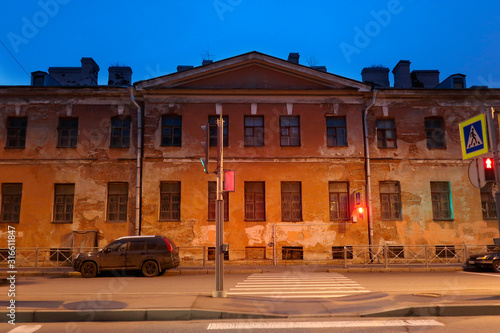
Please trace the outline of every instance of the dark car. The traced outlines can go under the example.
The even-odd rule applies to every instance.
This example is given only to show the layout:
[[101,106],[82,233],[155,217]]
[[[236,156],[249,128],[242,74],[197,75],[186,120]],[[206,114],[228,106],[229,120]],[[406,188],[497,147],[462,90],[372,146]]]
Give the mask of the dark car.
[[482,253],[469,256],[467,263],[467,267],[474,267],[482,269],[491,269],[495,272],[500,273],[500,246],[496,246],[491,252]]
[[109,270],[141,270],[143,275],[149,277],[153,277],[163,273],[167,270],[179,266],[180,261],[178,248],[172,240],[163,236],[125,236],[117,239],[107,245],[101,250],[97,252],[79,253],[76,257],[73,263],[74,270],[80,271],[82,276],[86,278],[94,277],[102,271]]

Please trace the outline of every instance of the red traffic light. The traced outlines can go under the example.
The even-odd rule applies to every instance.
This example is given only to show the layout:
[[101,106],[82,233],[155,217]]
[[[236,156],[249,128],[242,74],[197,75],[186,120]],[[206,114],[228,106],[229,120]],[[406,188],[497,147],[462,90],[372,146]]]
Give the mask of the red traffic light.
[[493,169],[493,160],[490,158],[486,158],[484,159],[485,169]]

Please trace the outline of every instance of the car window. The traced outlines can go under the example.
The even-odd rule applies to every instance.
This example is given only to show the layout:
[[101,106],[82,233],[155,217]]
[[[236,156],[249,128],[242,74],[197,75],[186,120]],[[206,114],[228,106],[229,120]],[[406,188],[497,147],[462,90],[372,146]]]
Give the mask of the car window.
[[126,250],[126,248],[127,242],[123,240],[119,240],[112,242],[105,247],[105,248],[110,250],[111,252],[116,251],[122,251]]
[[129,247],[129,251],[139,251],[144,250],[145,246],[145,242],[143,241],[131,241]]
[[158,243],[156,239],[148,239],[146,243],[147,249],[148,250],[153,250],[157,249],[159,244]]

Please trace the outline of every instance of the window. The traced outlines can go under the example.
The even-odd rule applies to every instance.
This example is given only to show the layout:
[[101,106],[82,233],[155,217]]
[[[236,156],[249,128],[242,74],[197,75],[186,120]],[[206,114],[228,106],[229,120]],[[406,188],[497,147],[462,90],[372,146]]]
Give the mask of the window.
[[12,184],[4,183],[1,188],[2,192],[1,203],[2,203],[1,210],[1,216],[2,222],[20,222],[20,213],[22,190],[22,184]]
[[449,182],[431,182],[432,207],[433,211],[433,220],[449,220],[453,219],[451,205],[451,194]]
[[[216,216],[217,189],[217,183],[213,181],[209,182],[208,183],[208,220],[215,220]],[[228,192],[223,192],[224,208],[224,221],[228,221],[229,219],[229,199]]]
[[293,222],[302,221],[302,213],[301,190],[301,182],[281,182],[281,199],[282,217],[282,221],[289,221]]
[[344,117],[329,116],[326,118],[327,134],[327,146],[331,147],[336,146],[347,146],[346,118]]
[[281,146],[300,146],[301,142],[300,141],[300,120],[299,116],[280,116],[280,142]]
[[496,205],[493,194],[493,188],[494,182],[487,182],[485,186],[481,190],[481,197],[482,215],[484,220],[494,219],[496,220],[497,218]]
[[387,257],[389,258],[400,259],[404,259],[404,246],[388,246]]
[[25,148],[26,135],[27,127],[27,117],[7,117],[7,133],[6,148]]
[[[208,247],[208,253],[207,260],[212,261],[216,259],[216,248],[214,247]],[[223,260],[229,260],[229,251],[227,251],[223,253]]]
[[380,182],[380,191],[381,213],[381,220],[401,220],[401,208],[400,187],[399,182],[394,182],[388,181],[386,182]]
[[245,116],[244,121],[244,129],[245,133],[244,142],[245,146],[264,146],[264,116]]
[[348,220],[350,217],[349,207],[348,182],[329,182],[329,191],[330,221],[341,220]]
[[283,246],[282,249],[282,259],[285,260],[303,260],[303,247],[299,246]]
[[180,215],[181,193],[181,182],[161,182],[160,187],[160,220],[169,221],[180,221]]
[[250,221],[265,221],[265,182],[245,182],[245,220]]
[[73,219],[74,193],[75,184],[55,184],[54,212],[54,222],[62,222],[71,223]]
[[[217,121],[219,118],[219,116],[209,116],[209,126],[210,130],[209,135],[210,135],[209,142],[209,146],[213,147],[217,147],[217,138],[218,136]],[[226,147],[228,146],[228,116],[223,116],[224,125],[223,126],[223,146]]]
[[395,123],[393,119],[386,119],[380,120],[380,118],[377,122],[377,138],[378,148],[397,148]]
[[108,183],[108,221],[126,222],[127,220],[128,191],[128,183]]
[[453,88],[456,89],[463,89],[464,87],[464,79],[462,78],[453,78]]
[[58,141],[57,146],[61,148],[73,148],[77,146],[78,128],[78,118],[59,118],[58,135]]
[[176,146],[181,147],[182,127],[182,116],[170,116],[162,115],[162,133],[161,146]]
[[111,136],[110,147],[115,148],[125,148],[129,147],[130,143],[131,120],[130,117],[113,117],[111,120]]
[[353,259],[353,247],[351,246],[333,246],[332,249],[332,259]]
[[425,128],[427,139],[427,147],[430,149],[442,148],[446,148],[445,136],[444,123],[443,119],[438,117],[429,117],[425,119]]

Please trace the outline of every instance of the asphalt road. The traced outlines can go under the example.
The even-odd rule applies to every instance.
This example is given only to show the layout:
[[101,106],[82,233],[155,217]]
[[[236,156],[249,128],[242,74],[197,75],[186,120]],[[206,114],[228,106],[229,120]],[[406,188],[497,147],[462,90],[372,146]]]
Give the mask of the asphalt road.
[[320,319],[314,318],[295,320],[259,320],[246,321],[222,320],[216,321],[132,322],[111,322],[46,323],[38,324],[20,324],[15,327],[0,324],[0,331],[8,333],[55,333],[59,332],[72,333],[101,333],[118,332],[125,333],[148,332],[178,332],[187,333],[210,332],[240,333],[245,332],[280,332],[284,333],[297,332],[369,332],[378,333],[411,332],[497,332],[500,325],[500,316],[477,316],[475,317],[450,317],[428,318],[385,318],[381,319],[351,318]]

